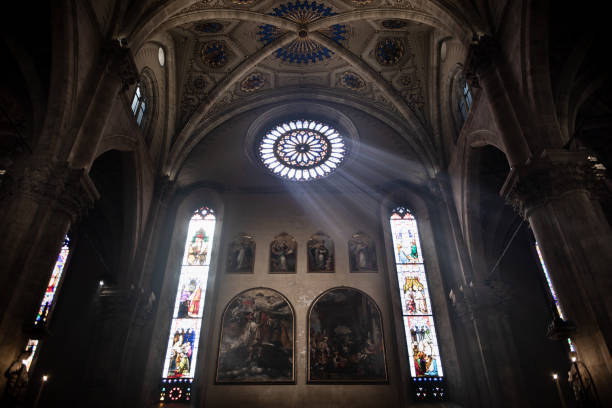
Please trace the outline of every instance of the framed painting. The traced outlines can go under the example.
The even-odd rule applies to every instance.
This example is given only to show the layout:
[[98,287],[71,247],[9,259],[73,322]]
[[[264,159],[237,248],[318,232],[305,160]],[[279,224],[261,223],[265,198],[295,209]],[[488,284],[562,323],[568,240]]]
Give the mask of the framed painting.
[[270,273],[296,273],[297,242],[292,236],[286,233],[281,233],[274,239],[270,245]]
[[267,288],[253,288],[240,293],[229,302],[223,313],[216,374],[216,384],[295,384],[294,360],[295,316],[293,308],[287,299],[277,291]]
[[308,362],[307,379],[308,383],[388,383],[384,344],[384,338],[380,311],[375,302],[365,293],[353,288],[345,287],[336,287],[325,292],[315,299],[309,311],[308,318]]
[[230,242],[228,246],[227,261],[226,272],[231,273],[242,273],[249,274],[254,272],[254,262],[256,245],[254,240],[249,234],[241,233]]
[[377,272],[376,245],[374,241],[366,234],[362,232],[354,233],[348,243],[350,271],[353,272]]
[[317,232],[316,234],[312,235],[307,244],[308,260],[308,272],[324,272],[332,273],[334,272],[335,262],[334,243],[329,236],[321,232]]

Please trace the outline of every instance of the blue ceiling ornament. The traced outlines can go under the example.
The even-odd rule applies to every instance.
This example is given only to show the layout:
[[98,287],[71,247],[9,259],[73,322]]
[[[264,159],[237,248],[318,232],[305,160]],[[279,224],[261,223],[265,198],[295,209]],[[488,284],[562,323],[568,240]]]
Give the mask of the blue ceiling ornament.
[[205,44],[200,51],[201,55],[202,61],[208,65],[213,68],[220,67],[226,64],[228,60],[228,57],[226,49],[223,43],[217,41],[213,41]]
[[375,55],[377,60],[379,64],[388,66],[397,64],[400,60],[404,54],[404,48],[401,40],[393,38],[387,38],[378,42],[375,49]]
[[[313,40],[309,39],[306,32],[301,32],[298,38],[287,45],[277,50],[273,56],[286,62],[301,64],[316,63],[332,56],[333,52],[327,48],[320,45]],[[314,1],[310,2],[297,0],[295,3],[291,2],[275,7],[270,15],[287,19],[301,25],[305,25],[319,19],[337,14],[323,4],[318,4]],[[258,32],[259,40],[266,45],[270,43],[282,35],[284,33],[278,28],[269,24],[259,26],[260,31]],[[338,43],[346,39],[347,31],[345,25],[336,24],[330,27],[329,32],[324,33],[334,41]]]

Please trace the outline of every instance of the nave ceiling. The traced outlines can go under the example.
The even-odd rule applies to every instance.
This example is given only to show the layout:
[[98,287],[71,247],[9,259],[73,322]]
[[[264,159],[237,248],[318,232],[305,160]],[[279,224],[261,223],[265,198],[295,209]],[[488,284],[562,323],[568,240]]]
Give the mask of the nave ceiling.
[[[239,112],[272,103],[281,103],[302,98],[356,107],[374,116],[391,118],[399,134],[406,140],[413,157],[419,157],[427,171],[435,172],[440,160],[440,140],[435,102],[436,65],[441,63],[437,56],[440,40],[449,39],[446,60],[455,62],[463,61],[465,49],[463,45],[471,34],[456,18],[434,2],[398,0],[350,1],[332,0],[316,2],[296,1],[212,0],[193,2],[167,2],[166,8],[153,3],[126,37],[129,45],[139,53],[152,45],[161,45],[175,54],[168,68],[174,70],[174,85],[168,87],[174,110],[173,134],[165,165],[165,172],[174,178],[189,154],[210,131]],[[141,70],[146,63],[137,59],[137,64]]]

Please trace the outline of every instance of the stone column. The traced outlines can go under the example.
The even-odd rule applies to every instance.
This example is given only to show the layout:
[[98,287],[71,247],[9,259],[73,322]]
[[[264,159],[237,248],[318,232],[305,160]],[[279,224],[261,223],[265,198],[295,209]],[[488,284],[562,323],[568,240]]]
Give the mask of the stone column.
[[597,182],[593,169],[584,153],[559,150],[547,150],[539,159],[530,161],[524,166],[512,170],[501,192],[529,222],[539,245],[566,318],[576,324],[576,332],[571,336],[577,349],[579,359],[583,361],[590,371],[604,406],[612,406],[612,231],[593,192]]
[[89,168],[94,161],[98,146],[103,137],[105,128],[116,97],[120,90],[125,90],[136,82],[138,78],[138,73],[129,48],[121,47],[118,41],[112,41],[103,48],[101,60],[104,65],[104,71],[88,108],[86,114],[68,158],[71,168]]
[[524,164],[531,154],[520,125],[516,112],[498,68],[500,56],[498,46],[490,36],[480,36],[475,39],[470,48],[465,64],[465,75],[472,88],[482,88],[484,92],[503,144],[504,149],[511,167]]
[[[7,235],[3,237],[0,247],[0,254],[4,261],[4,267],[0,279],[0,371],[4,372],[25,345],[29,335],[27,329],[31,327],[68,228],[98,197],[98,193],[85,171],[72,169],[65,163],[49,162],[34,168],[27,169],[18,184],[21,189],[15,194],[7,215],[11,222],[5,222]],[[5,377],[0,375],[0,388],[4,383]]]
[[519,353],[512,341],[512,332],[509,323],[510,319],[508,313],[516,299],[516,290],[498,280],[485,283],[470,283],[468,287],[462,287],[451,292],[450,300],[456,315],[463,324],[462,330],[467,338],[464,347],[473,358],[465,360],[470,363],[473,377],[483,383],[478,391],[479,402],[481,406],[528,406],[528,401],[525,395],[524,380],[521,376],[516,363],[520,358]]

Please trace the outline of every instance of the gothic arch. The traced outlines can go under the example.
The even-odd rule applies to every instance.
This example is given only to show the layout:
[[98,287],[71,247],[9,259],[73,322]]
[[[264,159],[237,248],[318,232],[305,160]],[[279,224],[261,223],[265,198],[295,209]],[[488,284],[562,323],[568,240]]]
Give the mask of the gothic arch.
[[335,90],[310,90],[302,88],[285,88],[266,91],[250,96],[218,112],[214,112],[205,124],[199,124],[184,145],[174,143],[164,166],[164,171],[169,177],[176,178],[184,162],[196,145],[217,127],[232,118],[249,111],[260,107],[264,104],[272,106],[279,104],[291,104],[297,101],[312,101],[317,104],[340,104],[355,108],[384,122],[399,134],[410,147],[419,163],[427,173],[433,176],[437,170],[434,152],[427,145],[423,140],[426,136],[422,134],[415,134],[397,114],[391,113],[383,107],[366,101],[351,94],[342,93]]

